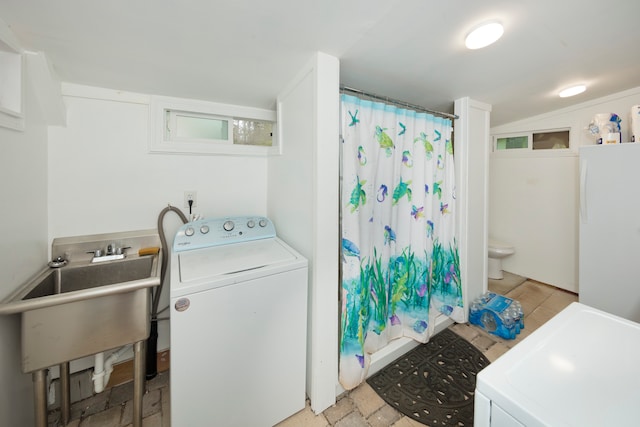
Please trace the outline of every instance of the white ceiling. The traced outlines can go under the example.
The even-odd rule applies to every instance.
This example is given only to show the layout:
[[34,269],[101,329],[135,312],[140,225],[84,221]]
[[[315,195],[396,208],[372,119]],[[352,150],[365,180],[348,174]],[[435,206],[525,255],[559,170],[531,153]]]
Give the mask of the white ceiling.
[[[61,81],[132,91],[273,109],[277,94],[317,50],[340,58],[341,84],[442,111],[451,111],[454,99],[467,96],[493,105],[492,126],[502,124],[640,86],[640,0],[440,0],[120,0],[98,1],[76,0],[0,0],[0,16],[26,50],[46,52]],[[495,45],[476,51],[465,50],[462,42],[467,31],[478,23],[490,19],[502,20],[506,33]],[[575,83],[588,84],[587,92],[570,99],[558,99],[556,92]]]

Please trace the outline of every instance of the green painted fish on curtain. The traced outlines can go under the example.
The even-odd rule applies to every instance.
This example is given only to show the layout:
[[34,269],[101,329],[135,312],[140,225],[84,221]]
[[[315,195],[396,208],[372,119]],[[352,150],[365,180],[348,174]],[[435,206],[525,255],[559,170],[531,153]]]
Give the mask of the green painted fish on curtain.
[[342,232],[342,286],[341,305],[340,381],[345,389],[352,389],[366,378],[371,354],[386,345],[390,340],[404,336],[425,343],[433,332],[435,315],[442,313],[457,321],[465,321],[463,306],[458,253],[455,236],[455,180],[450,120],[342,94],[341,102],[343,151]]

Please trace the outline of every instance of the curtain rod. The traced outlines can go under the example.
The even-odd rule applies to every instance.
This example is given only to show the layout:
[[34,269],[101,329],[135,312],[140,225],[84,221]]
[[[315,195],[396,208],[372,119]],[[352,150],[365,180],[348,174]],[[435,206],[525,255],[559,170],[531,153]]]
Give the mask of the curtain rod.
[[371,93],[345,86],[341,85],[339,90],[342,92],[349,92],[357,94],[389,103],[404,107],[407,107],[415,110],[429,113],[438,115],[454,120],[458,119],[460,117],[457,115],[438,111],[427,108],[391,98]]

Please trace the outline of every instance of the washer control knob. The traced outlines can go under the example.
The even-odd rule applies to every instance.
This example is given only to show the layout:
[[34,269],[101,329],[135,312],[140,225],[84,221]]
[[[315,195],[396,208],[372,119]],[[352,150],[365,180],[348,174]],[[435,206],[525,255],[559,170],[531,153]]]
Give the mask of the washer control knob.
[[267,223],[268,222],[264,219],[261,219],[259,222],[259,226],[262,227],[266,227]]
[[194,235],[195,231],[193,227],[189,227],[185,229],[185,235],[190,237]]
[[202,225],[200,228],[200,232],[203,234],[207,234],[210,230],[209,226],[207,225]]
[[231,222],[229,219],[229,221],[225,221],[223,225],[223,229],[228,232],[233,230],[235,227],[235,225],[232,220]]
[[250,228],[254,228],[255,226],[255,221],[253,220],[249,220],[247,223],[247,227]]

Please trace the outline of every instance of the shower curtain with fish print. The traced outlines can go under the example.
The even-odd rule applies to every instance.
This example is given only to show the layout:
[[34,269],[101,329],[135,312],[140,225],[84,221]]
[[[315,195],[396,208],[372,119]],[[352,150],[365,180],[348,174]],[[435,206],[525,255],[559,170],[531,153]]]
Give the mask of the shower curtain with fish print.
[[342,94],[341,99],[342,170],[342,267],[340,356],[339,379],[346,390],[354,388],[366,378],[371,354],[398,337],[410,337],[420,342],[427,342],[434,329],[434,318],[440,312],[460,322],[465,320],[455,232],[455,182],[451,120]]

